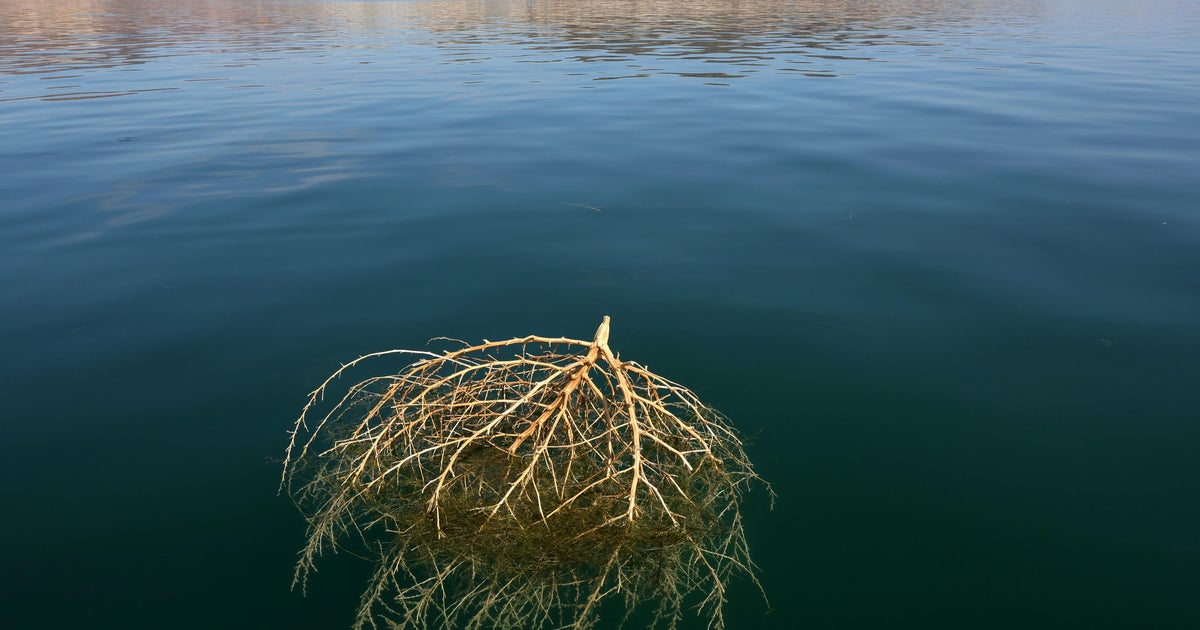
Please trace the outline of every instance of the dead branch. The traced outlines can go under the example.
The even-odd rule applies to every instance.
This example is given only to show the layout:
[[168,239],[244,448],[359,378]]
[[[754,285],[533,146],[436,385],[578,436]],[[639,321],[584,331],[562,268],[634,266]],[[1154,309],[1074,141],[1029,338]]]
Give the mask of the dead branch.
[[[286,453],[282,484],[309,518],[308,539],[296,568],[296,584],[304,585],[318,558],[330,551],[353,550],[378,562],[361,602],[355,626],[404,628],[593,627],[600,602],[619,595],[629,609],[650,602],[655,625],[675,626],[685,607],[693,607],[712,628],[723,628],[722,606],[729,577],[742,573],[758,584],[741,523],[740,504],[749,484],[759,481],[731,424],[689,390],[615,354],[609,346],[610,320],[606,315],[592,340],[528,336],[440,352],[397,350],[369,354],[343,366],[312,392],[295,425]],[[350,370],[378,357],[408,354],[418,359],[399,373],[360,380],[321,413],[329,388]]]

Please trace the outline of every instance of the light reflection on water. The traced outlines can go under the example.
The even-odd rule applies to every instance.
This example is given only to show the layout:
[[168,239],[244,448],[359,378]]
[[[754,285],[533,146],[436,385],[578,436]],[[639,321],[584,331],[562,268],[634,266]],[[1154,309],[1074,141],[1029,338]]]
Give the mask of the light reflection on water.
[[[628,353],[703,391],[759,440],[753,446],[782,498],[775,516],[754,515],[752,540],[777,612],[765,618],[753,593],[733,599],[740,627],[937,627],[1195,626],[1196,508],[1182,488],[1195,487],[1200,225],[1195,156],[1200,155],[1199,6],[1191,0],[574,0],[399,2],[206,0],[0,0],[0,349],[0,388],[13,385],[0,457],[17,483],[0,484],[0,503],[29,509],[0,559],[26,590],[15,627],[39,627],[62,598],[62,576],[98,575],[65,615],[81,627],[140,627],[224,627],[235,616],[248,627],[344,627],[361,583],[334,570],[308,601],[286,591],[301,525],[288,506],[269,503],[279,470],[261,459],[277,454],[297,401],[338,362],[380,347],[421,345],[427,337],[567,333],[611,310]],[[221,605],[196,607],[198,592]]]
[[[669,75],[731,79],[766,70],[796,72],[812,76],[837,76],[839,60],[886,61],[897,47],[934,47],[959,24],[970,23],[977,39],[989,20],[1000,17],[994,4],[959,1],[928,2],[912,0],[885,2],[797,0],[703,1],[657,0],[646,2],[615,0],[514,3],[455,0],[436,2],[215,2],[199,3],[67,0],[53,3],[7,0],[0,7],[0,73],[15,75],[54,75],[39,78],[69,83],[40,85],[47,92],[77,87],[89,72],[114,68],[135,69],[167,57],[215,55],[227,60],[216,67],[234,70],[287,57],[322,55],[334,50],[391,48],[400,45],[424,45],[434,49],[439,62],[467,63],[484,59],[507,47],[521,49],[527,63],[653,61],[652,67],[636,64],[630,76]],[[62,99],[130,95],[143,90],[84,91],[38,95],[30,84],[21,94],[14,86],[0,91],[1,101],[22,98]],[[1021,21],[1037,17],[1037,1],[1019,2]],[[216,76],[186,78],[181,81],[232,81],[218,72]],[[710,71],[691,71],[696,61],[714,66]],[[1009,16],[1002,27],[1011,31],[1015,21]]]
[[[1075,116],[1073,106],[1097,102],[1108,85],[1135,93],[1152,77],[1160,86],[1179,79],[1192,61],[1183,39],[1200,20],[1183,0],[1090,3],[1086,10],[1072,0],[593,0],[357,2],[261,1],[158,2],[146,0],[1,0],[0,5],[0,104],[11,122],[10,157],[18,162],[53,153],[82,155],[62,123],[38,128],[43,107],[98,100],[138,101],[126,110],[87,109],[97,119],[88,146],[120,144],[130,152],[149,146],[136,121],[159,128],[157,148],[191,158],[180,173],[205,162],[205,142],[247,159],[215,165],[209,175],[148,203],[144,194],[105,192],[104,208],[129,208],[128,219],[166,213],[186,192],[191,200],[239,189],[272,192],[295,190],[369,171],[371,157],[401,117],[455,125],[452,115],[476,117],[471,130],[481,135],[493,132],[468,105],[484,99],[528,106],[541,99],[563,106],[563,89],[608,89],[608,99],[651,102],[688,116],[688,109],[732,107],[751,128],[760,108],[778,112],[779,101],[824,98],[829,109],[851,97],[939,114],[979,116],[991,125],[1054,124],[1054,132],[1078,126],[1106,142],[1121,128],[1135,141],[1158,120],[1146,106],[1127,113],[1130,101],[1116,100],[1093,118]],[[504,184],[506,178],[472,173],[473,166],[449,164],[432,179],[450,187]],[[264,114],[307,119],[275,137],[246,138]],[[863,129],[851,109],[824,123],[842,143],[859,142]],[[253,181],[267,164],[291,164],[289,181]],[[735,102],[705,91],[706,104],[690,89],[736,87]],[[440,139],[429,139],[418,147],[438,160]],[[121,184],[126,191],[154,187],[137,179]],[[834,88],[818,85],[818,80],[853,79]],[[1070,94],[1046,94],[1072,83],[1079,87]],[[588,119],[600,123],[604,112],[593,106]],[[404,136],[409,143],[421,140],[420,130]],[[973,150],[964,136],[959,152]],[[891,149],[874,144],[872,155]],[[167,169],[159,181],[174,180]],[[898,156],[892,167],[906,168]]]

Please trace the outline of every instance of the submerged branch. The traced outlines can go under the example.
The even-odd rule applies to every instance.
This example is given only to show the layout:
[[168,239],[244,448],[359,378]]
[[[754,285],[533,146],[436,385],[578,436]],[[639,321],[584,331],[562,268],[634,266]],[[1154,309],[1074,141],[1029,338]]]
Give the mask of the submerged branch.
[[[630,609],[647,602],[656,622],[673,626],[689,602],[712,628],[723,628],[721,609],[728,580],[737,573],[757,582],[738,512],[743,493],[758,477],[729,421],[682,386],[617,356],[609,346],[610,319],[605,316],[592,341],[534,336],[470,345],[441,353],[399,350],[368,354],[341,367],[313,392],[297,420],[287,448],[282,484],[309,518],[308,541],[297,564],[296,584],[304,585],[318,558],[330,550],[351,550],[378,562],[361,602],[356,627],[376,627],[381,622],[396,628],[593,627],[600,602],[619,595]],[[315,416],[333,382],[371,358],[407,353],[420,358],[396,375],[371,377],[352,385],[332,407]]]

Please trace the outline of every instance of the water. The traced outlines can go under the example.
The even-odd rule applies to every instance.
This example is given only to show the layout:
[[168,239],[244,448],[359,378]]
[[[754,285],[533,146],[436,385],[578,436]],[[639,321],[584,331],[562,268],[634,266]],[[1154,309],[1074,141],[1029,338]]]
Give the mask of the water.
[[1197,627],[1199,503],[1200,318],[1200,6],[1185,0],[848,0],[420,2],[0,0],[0,390],[5,406],[1,617],[6,627],[346,627],[365,571],[353,558],[333,558],[304,597],[287,589],[304,526],[287,501],[274,495],[286,431],[308,392],[339,364],[371,350],[419,346],[434,335],[497,339],[530,332],[588,337],[603,314],[613,315],[613,347],[696,390],[755,438],[749,452],[781,497],[774,513],[752,500],[747,525],[773,611],[743,583],[731,593],[730,627]]

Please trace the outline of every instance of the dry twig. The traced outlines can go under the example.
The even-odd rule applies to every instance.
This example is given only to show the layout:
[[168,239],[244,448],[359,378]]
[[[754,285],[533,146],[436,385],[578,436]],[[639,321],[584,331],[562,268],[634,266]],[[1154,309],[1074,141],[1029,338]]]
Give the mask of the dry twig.
[[[328,550],[353,549],[378,561],[361,601],[355,627],[460,628],[593,627],[602,601],[623,598],[628,613],[650,601],[654,625],[674,627],[690,606],[713,628],[722,628],[726,585],[734,572],[757,582],[739,515],[742,494],[757,477],[730,423],[688,389],[630,361],[621,361],[608,345],[609,319],[606,315],[592,341],[534,336],[478,344],[440,353],[396,350],[366,355],[340,368],[314,391],[296,423],[285,459],[283,485],[309,517],[308,542],[296,567],[295,584],[304,586],[318,558]],[[317,411],[334,380],[368,360],[394,354],[414,355],[418,360],[396,375],[371,377],[352,386],[325,414]]]

